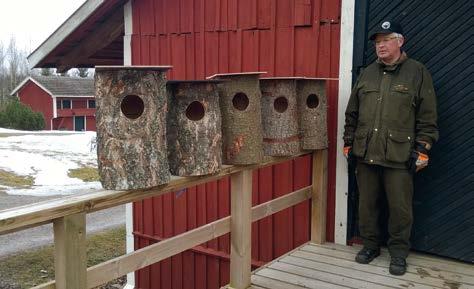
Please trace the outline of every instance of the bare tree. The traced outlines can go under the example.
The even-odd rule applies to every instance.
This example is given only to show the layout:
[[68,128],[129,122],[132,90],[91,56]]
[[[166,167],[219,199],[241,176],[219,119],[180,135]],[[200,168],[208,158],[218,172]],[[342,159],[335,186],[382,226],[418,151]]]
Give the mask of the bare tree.
[[0,42],[0,101],[4,101],[5,92],[6,88],[5,86],[6,72],[5,65],[6,51],[5,51],[3,43]]
[[19,82],[23,80],[29,73],[26,56],[27,55],[26,51],[18,48],[14,37],[12,37],[9,42],[8,46],[5,50],[5,45],[0,42],[0,99],[4,100],[8,98],[11,91],[17,86]]
[[7,51],[9,63],[8,67],[9,69],[10,78],[9,89],[13,89],[15,87],[18,80],[19,72],[20,58],[21,56],[19,52],[17,47],[15,38],[11,37],[9,45]]

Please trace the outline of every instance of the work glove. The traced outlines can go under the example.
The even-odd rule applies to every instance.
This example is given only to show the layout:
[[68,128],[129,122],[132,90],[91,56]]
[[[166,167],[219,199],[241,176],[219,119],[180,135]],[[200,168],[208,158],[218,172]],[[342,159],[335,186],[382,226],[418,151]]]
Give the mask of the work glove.
[[352,146],[344,146],[343,150],[343,154],[347,160],[348,158],[349,160],[349,154],[351,154]]
[[353,154],[352,151],[352,146],[346,145],[345,144],[343,151],[343,153],[348,162],[349,166],[355,165],[356,159]]
[[414,151],[412,151],[409,161],[408,166],[409,171],[413,174],[424,168],[428,165],[429,159],[428,151],[425,147],[424,145],[418,143]]

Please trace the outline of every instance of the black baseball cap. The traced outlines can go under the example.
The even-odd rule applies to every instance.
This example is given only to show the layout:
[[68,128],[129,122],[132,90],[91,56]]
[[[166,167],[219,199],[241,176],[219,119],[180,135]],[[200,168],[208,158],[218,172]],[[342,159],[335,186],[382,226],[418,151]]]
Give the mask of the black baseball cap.
[[377,26],[370,34],[369,40],[374,40],[377,34],[387,34],[396,33],[403,34],[403,30],[401,25],[397,22],[389,20],[385,20],[378,24]]

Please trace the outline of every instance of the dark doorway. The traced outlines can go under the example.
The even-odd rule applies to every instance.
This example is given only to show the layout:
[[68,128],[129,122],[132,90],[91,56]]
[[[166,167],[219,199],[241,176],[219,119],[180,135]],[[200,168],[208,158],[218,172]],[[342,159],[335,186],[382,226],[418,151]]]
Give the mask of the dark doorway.
[[85,117],[83,116],[75,116],[74,119],[74,130],[77,131],[85,131]]

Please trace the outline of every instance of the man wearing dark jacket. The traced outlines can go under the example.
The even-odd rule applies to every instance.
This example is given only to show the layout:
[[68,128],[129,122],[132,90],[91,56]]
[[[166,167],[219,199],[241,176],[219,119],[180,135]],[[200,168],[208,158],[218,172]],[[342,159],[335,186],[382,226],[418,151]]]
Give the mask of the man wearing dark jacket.
[[356,256],[355,260],[359,263],[367,264],[380,254],[379,202],[380,194],[385,193],[387,198],[389,211],[388,230],[389,234],[388,247],[391,257],[389,272],[395,275],[403,275],[406,270],[406,260],[409,250],[409,241],[413,219],[412,208],[413,186],[413,174],[428,165],[429,151],[438,138],[436,98],[430,74],[424,65],[408,57],[402,49],[404,42],[402,27],[398,23],[391,21],[383,21],[369,37],[374,41],[378,59],[363,70],[352,91],[345,114],[344,153],[346,157],[357,161],[356,174],[359,190],[359,228],[364,247]]

